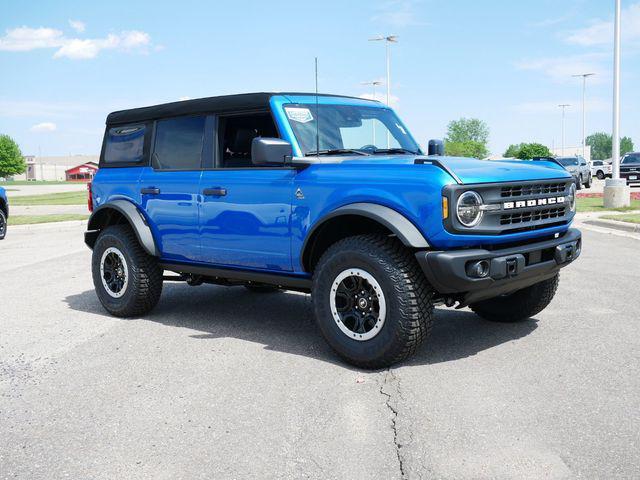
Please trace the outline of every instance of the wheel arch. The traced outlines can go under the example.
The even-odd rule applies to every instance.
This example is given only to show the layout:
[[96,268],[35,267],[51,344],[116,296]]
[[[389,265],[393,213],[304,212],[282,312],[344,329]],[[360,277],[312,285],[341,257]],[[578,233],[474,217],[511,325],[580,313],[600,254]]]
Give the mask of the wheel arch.
[[370,203],[355,203],[340,207],[327,214],[315,223],[306,236],[301,249],[301,261],[304,271],[312,272],[322,253],[331,245],[337,241],[350,236],[369,233],[384,233],[397,236],[404,245],[411,248],[428,248],[429,244],[424,236],[412,222],[399,212],[383,205]]
[[88,221],[87,230],[85,233],[85,242],[89,248],[93,248],[101,230],[109,226],[119,224],[127,224],[131,227],[143,249],[150,255],[155,256],[159,256],[159,251],[150,228],[145,218],[140,210],[130,201],[119,199],[103,204],[94,211]]

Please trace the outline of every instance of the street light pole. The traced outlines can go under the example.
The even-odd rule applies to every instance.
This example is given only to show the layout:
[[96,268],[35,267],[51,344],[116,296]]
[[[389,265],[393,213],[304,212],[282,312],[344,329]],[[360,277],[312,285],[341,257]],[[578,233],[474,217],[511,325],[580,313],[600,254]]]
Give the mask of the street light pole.
[[389,44],[398,42],[398,35],[390,35],[388,36],[380,36],[374,37],[369,39],[369,41],[384,41],[385,43],[386,74],[386,84],[387,88],[386,97],[386,103],[388,107],[390,104],[391,93],[390,70],[390,51]]
[[[372,90],[373,100],[376,100],[376,86],[382,85],[382,82],[377,80],[373,80],[375,81],[365,82],[361,82],[362,85],[370,85],[372,86]],[[376,143],[376,139],[375,122],[372,122],[372,143],[375,147]]]
[[562,109],[562,113],[561,142],[561,155],[564,156],[565,154],[565,108],[571,106],[570,104],[559,104],[558,106]]
[[605,185],[603,191],[603,204],[605,208],[617,208],[630,206],[630,188],[627,184],[626,179],[620,179],[620,81],[621,17],[621,0],[615,0],[614,43],[613,108],[612,156],[612,178],[605,180]]
[[582,96],[582,154],[583,158],[586,158],[585,154],[586,150],[586,81],[587,77],[595,75],[595,73],[584,73],[582,74],[571,75],[574,77],[582,77],[583,81]]
[[614,70],[613,109],[613,121],[612,144],[612,178],[616,180],[620,178],[620,88],[620,20],[621,0],[615,0],[614,44]]

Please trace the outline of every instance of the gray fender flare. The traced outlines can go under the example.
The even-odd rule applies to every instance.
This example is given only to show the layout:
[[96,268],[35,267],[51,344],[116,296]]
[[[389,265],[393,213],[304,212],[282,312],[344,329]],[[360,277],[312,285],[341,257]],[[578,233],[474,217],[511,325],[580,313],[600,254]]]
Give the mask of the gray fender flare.
[[301,251],[305,253],[308,242],[313,236],[314,232],[328,220],[339,216],[348,215],[357,215],[369,218],[378,222],[386,227],[397,236],[404,245],[413,248],[429,248],[429,245],[424,236],[413,223],[400,213],[388,207],[382,205],[370,203],[354,203],[337,208],[317,221],[306,236]]
[[156,256],[160,256],[150,228],[146,220],[138,208],[129,201],[120,199],[108,202],[95,209],[88,221],[87,230],[85,234],[85,243],[92,249],[105,219],[107,219],[109,209],[117,211],[125,217],[131,226],[140,244],[149,255]]

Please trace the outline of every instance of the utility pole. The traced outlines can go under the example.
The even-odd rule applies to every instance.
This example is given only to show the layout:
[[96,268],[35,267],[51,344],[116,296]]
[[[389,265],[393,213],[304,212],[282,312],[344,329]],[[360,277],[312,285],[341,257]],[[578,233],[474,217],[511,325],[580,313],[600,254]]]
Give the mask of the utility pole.
[[565,156],[565,108],[571,106],[570,104],[560,104],[558,105],[562,110],[562,116],[561,137],[561,156]]
[[586,154],[585,156],[586,148],[586,78],[595,75],[595,73],[584,73],[572,75],[572,77],[582,77],[583,81],[582,96],[582,155],[586,160]]

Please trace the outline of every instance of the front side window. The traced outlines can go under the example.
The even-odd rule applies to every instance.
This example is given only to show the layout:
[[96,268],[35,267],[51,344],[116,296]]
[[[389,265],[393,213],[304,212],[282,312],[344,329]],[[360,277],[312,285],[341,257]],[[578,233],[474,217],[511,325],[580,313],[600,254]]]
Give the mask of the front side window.
[[196,170],[201,168],[206,116],[190,116],[159,120],[156,125],[154,146],[152,158],[153,168],[167,170]]
[[407,130],[392,110],[386,108],[363,106],[340,105],[292,104],[284,107],[285,114],[295,135],[303,155],[328,154],[358,154],[362,155],[384,153],[420,153],[420,149]]
[[144,140],[146,129],[145,124],[138,124],[136,125],[128,125],[109,128],[106,135],[105,149],[103,160],[104,164],[129,164],[138,163],[143,160]]
[[248,168],[253,166],[251,155],[252,142],[255,137],[278,137],[278,133],[270,113],[253,113],[247,114],[219,117],[218,137],[220,144],[220,150],[219,155],[221,167],[226,168]]

